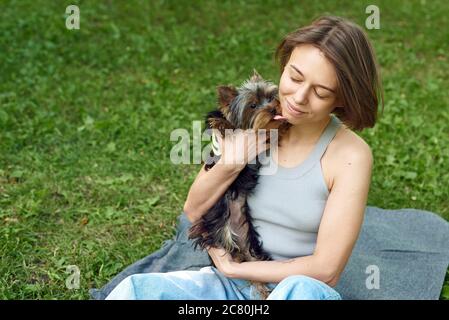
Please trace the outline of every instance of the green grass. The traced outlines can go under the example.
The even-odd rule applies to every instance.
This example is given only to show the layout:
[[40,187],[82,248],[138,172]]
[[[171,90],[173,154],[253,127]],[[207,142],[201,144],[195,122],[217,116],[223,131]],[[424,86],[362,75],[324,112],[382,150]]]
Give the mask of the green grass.
[[[102,286],[126,266],[159,248],[164,240],[173,236],[176,218],[181,211],[189,188],[200,165],[173,165],[170,161],[170,132],[176,128],[185,128],[191,133],[192,120],[202,120],[204,113],[215,106],[215,88],[218,84],[239,83],[248,77],[254,67],[266,78],[279,82],[278,68],[273,59],[273,50],[284,34],[325,13],[345,16],[364,26],[366,6],[374,3],[380,7],[382,29],[369,31],[382,68],[386,102],[385,112],[375,128],[358,133],[373,149],[375,163],[368,204],[384,208],[414,208],[432,211],[449,221],[449,158],[448,40],[448,5],[443,1],[305,1],[301,5],[296,1],[179,1],[2,1],[0,5],[0,207],[0,299],[87,299],[89,288]],[[72,31],[65,29],[65,6],[78,3],[81,11],[81,29]],[[81,271],[81,289],[72,291],[65,287],[67,265],[77,265]],[[441,297],[449,299],[449,273]]]

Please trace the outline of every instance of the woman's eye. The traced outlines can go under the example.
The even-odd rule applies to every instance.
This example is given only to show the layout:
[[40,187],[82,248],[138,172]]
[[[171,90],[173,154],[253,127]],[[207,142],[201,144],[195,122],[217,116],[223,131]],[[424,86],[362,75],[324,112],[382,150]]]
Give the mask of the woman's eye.
[[315,95],[320,99],[326,99],[327,97],[319,95],[315,90]]
[[300,79],[291,78],[292,81],[298,83],[302,82],[302,80]]

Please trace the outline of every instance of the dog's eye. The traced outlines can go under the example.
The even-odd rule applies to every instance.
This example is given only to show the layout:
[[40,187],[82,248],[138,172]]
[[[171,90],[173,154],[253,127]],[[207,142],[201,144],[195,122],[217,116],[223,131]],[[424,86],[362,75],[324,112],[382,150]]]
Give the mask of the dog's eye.
[[250,106],[250,108],[252,108],[253,109],[257,107],[257,104],[256,103],[252,103]]
[[268,102],[272,102],[274,98],[273,96],[272,96],[268,98]]

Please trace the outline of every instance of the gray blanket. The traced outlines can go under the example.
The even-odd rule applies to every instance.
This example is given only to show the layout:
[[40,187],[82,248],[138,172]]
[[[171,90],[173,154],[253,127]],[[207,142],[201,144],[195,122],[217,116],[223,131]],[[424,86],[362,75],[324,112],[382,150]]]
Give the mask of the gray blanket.
[[[413,209],[388,210],[368,206],[365,211],[365,217],[361,232],[344,272],[336,288],[344,299],[370,300],[375,299],[438,299],[442,288],[449,261],[449,223],[437,215],[431,212]],[[194,250],[191,241],[187,239],[187,231],[190,223],[182,212],[177,227],[177,232],[175,238],[165,241],[161,249],[127,267],[102,288],[89,290],[93,299],[104,299],[117,284],[127,276],[135,273],[164,272],[183,270],[197,270],[212,263],[205,251]]]

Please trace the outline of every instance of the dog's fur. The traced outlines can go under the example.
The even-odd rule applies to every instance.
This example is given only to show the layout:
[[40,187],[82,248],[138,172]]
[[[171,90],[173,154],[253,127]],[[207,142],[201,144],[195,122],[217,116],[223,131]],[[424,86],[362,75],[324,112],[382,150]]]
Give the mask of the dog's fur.
[[[192,226],[189,231],[189,238],[194,240],[195,247],[199,246],[204,249],[211,247],[223,248],[238,262],[261,260],[271,260],[269,254],[264,251],[258,235],[253,225],[249,208],[246,199],[252,193],[258,182],[258,171],[261,165],[258,158],[255,164],[247,164],[221,198],[196,222]],[[206,119],[206,126],[211,129],[218,129],[223,138],[226,129],[267,129],[267,144],[269,140],[269,129],[278,129],[278,144],[281,137],[292,126],[285,120],[273,120],[274,116],[282,114],[278,96],[278,89],[276,85],[265,80],[254,70],[254,75],[237,89],[231,86],[218,86],[218,99],[219,105],[218,109],[208,113]],[[205,167],[206,171],[213,167],[220,157],[211,152],[211,156],[207,161]],[[260,292],[263,299],[267,297],[269,293],[265,285],[259,282],[253,282]]]

